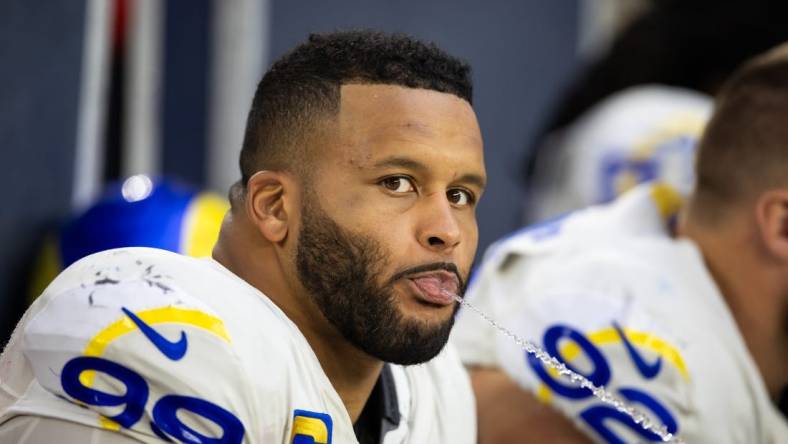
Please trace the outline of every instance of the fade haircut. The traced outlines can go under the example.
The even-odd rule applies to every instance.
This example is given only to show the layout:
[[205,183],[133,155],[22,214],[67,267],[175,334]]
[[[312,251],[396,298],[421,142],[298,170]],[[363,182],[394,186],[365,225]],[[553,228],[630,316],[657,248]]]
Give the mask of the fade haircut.
[[705,130],[699,146],[696,164],[697,183],[693,206],[708,223],[722,218],[727,208],[745,201],[768,189],[788,186],[788,44],[784,44],[752,60],[737,71],[724,86],[717,98],[713,115]]
[[259,170],[285,170],[304,173],[305,151],[309,138],[328,117],[337,116],[340,104],[340,89],[343,84],[385,84],[432,90],[451,94],[472,103],[472,87],[469,64],[449,55],[433,44],[427,44],[401,34],[388,34],[367,30],[355,30],[322,34],[311,34],[306,42],[298,46],[275,62],[264,76],[258,85],[247,121],[246,131],[240,157],[241,185],[245,187],[250,177]]

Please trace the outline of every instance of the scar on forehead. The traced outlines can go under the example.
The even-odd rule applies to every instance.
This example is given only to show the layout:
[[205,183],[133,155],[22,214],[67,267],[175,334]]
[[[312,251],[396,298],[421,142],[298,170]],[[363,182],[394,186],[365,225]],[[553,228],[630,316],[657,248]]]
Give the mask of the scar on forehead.
[[396,126],[401,129],[412,130],[428,135],[433,135],[433,129],[428,125],[420,122],[414,121],[407,121],[400,124]]
[[365,152],[363,153],[358,153],[354,155],[349,156],[347,161],[349,165],[357,169],[364,169],[368,167],[372,159],[372,152]]
[[443,134],[451,136],[458,136],[458,135],[475,143],[481,143],[480,135],[476,135],[471,132],[466,131],[467,128],[453,129],[442,127],[438,127],[421,122],[412,120],[411,120],[392,126],[398,130],[412,131],[421,136],[434,137],[438,134]]

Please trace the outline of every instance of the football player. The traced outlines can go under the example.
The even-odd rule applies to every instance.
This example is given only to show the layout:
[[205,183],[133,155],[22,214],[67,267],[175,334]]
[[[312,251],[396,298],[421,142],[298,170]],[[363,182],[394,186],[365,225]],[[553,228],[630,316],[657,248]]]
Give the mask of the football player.
[[705,94],[687,89],[662,85],[651,84],[631,87],[607,97],[566,128],[551,133],[546,140],[547,145],[536,151],[534,169],[530,179],[525,218],[528,222],[539,222],[591,205],[608,202],[640,183],[657,180],[665,181],[684,193],[690,190],[694,182],[693,166],[697,141],[711,111],[712,99]]
[[[520,336],[534,342],[597,385],[605,387],[640,410],[665,429],[690,443],[788,443],[788,424],[774,404],[788,383],[788,127],[788,44],[750,62],[733,75],[718,97],[713,114],[700,142],[696,167],[697,185],[684,205],[679,194],[663,182],[642,185],[607,206],[593,207],[527,229],[491,247],[467,297],[469,301]],[[619,410],[596,399],[589,390],[578,387],[533,358],[471,311],[461,314],[453,338],[465,363],[470,366],[477,397],[481,442],[532,442],[533,437],[550,433],[556,414],[573,420],[582,435],[569,430],[550,442],[586,442],[625,443],[661,440]]]
[[113,249],[80,260],[61,273],[23,317],[0,360],[0,442],[117,443],[143,442],[234,443],[468,443],[476,441],[474,402],[467,374],[451,348],[445,348],[457,306],[454,299],[462,295],[477,243],[476,206],[486,184],[481,135],[471,103],[470,67],[433,46],[406,37],[363,30],[310,36],[309,40],[275,62],[260,82],[252,104],[240,161],[242,180],[230,190],[231,205],[212,258],[196,259],[160,250],[140,248]]

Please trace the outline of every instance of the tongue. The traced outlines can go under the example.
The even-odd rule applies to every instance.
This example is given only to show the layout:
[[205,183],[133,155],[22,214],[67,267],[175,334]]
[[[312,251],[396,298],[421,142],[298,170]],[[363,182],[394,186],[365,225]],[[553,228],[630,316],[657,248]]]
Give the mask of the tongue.
[[446,305],[451,303],[454,301],[452,291],[444,286],[442,280],[436,277],[421,277],[412,279],[415,284],[421,291],[422,300],[423,299],[428,302],[441,305]]

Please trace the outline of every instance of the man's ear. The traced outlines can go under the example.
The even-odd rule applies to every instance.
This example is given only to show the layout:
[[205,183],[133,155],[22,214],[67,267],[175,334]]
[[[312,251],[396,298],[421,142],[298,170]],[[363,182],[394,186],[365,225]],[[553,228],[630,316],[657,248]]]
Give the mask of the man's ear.
[[788,263],[788,189],[777,189],[764,192],[758,198],[756,202],[756,220],[761,240],[769,253],[776,259],[783,262]]
[[289,212],[291,205],[290,201],[293,197],[293,184],[289,177],[284,172],[268,171],[259,171],[250,178],[247,185],[247,197],[245,203],[245,209],[250,221],[267,240],[273,243],[282,242],[287,236],[289,229],[289,222],[292,216]]

